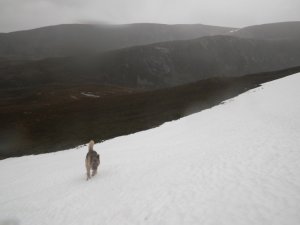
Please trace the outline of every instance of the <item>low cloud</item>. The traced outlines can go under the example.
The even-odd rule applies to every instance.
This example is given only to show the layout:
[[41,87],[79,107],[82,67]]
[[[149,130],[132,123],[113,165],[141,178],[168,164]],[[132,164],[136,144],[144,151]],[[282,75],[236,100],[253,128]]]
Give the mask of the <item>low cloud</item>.
[[200,23],[204,24],[237,27],[242,27],[257,24],[286,21],[300,20],[300,16],[299,12],[300,4],[300,0],[225,0],[186,0],[184,1],[178,0],[112,0],[24,0],[0,0],[0,32],[7,32],[16,30],[29,29],[49,25],[68,23],[77,23],[80,21],[88,21],[120,24],[131,23],[144,22],[167,23],[171,24],[186,23]]

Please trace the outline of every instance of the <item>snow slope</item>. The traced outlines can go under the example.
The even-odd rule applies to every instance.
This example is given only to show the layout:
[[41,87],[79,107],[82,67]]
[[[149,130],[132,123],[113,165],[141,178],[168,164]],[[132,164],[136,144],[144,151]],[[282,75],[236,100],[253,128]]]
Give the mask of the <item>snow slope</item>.
[[291,76],[265,84],[261,87],[245,93],[218,106],[150,130],[113,139],[96,145],[95,149],[101,154],[101,164],[100,173],[90,181],[85,180],[84,160],[87,150],[86,146],[55,153],[0,160],[0,225],[13,225],[17,224],[32,225],[86,224],[116,225],[149,224],[153,225],[200,224],[218,225],[227,224],[300,225],[300,106],[299,102],[300,92],[300,73]]

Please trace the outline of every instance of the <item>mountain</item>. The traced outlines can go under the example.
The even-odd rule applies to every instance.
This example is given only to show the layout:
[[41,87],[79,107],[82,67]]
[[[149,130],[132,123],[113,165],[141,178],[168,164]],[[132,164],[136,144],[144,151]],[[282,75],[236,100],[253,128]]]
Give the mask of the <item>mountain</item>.
[[300,40],[300,21],[296,21],[292,22],[286,22],[276,23],[266,24],[251,26],[239,29],[236,29],[229,32],[229,35],[232,35],[237,37],[254,39],[275,40],[279,40],[283,39],[288,40]]
[[189,40],[165,42],[142,46],[138,46],[127,48],[117,50],[95,55],[85,55],[78,57],[73,57],[46,59],[37,61],[0,61],[0,87],[5,88],[13,88],[39,86],[53,84],[58,84],[62,85],[90,83],[112,85],[116,85],[133,88],[147,88],[154,89],[174,86],[197,81],[213,77],[230,77],[262,72],[269,71],[274,71],[300,65],[300,40],[271,40],[257,40],[226,36],[210,36]]
[[29,30],[7,33],[0,33],[0,57],[36,59],[51,57],[57,57],[82,54],[83,53],[100,52],[137,45],[143,45],[157,42],[179,40],[183,40],[196,38],[204,36],[222,34],[229,32],[232,28],[212,26],[197,24],[185,24],[177,25],[155,24],[145,23],[143,24],[113,25],[70,24],[52,26]]
[[300,40],[290,41],[280,40],[276,41],[272,41],[245,39],[227,36],[211,36],[190,40],[166,42],[143,46],[134,47],[113,52],[106,54],[98,61],[97,66],[99,73],[94,78],[103,79],[103,82],[112,82],[119,85],[127,85],[133,87],[151,87],[158,88],[179,85],[213,77],[228,77],[239,76],[247,74],[283,69],[300,65]]
[[117,225],[124,224],[157,224],[172,225],[187,224],[191,225],[206,224],[280,225],[284,224],[299,225],[300,185],[299,175],[300,167],[300,116],[299,92],[300,86],[300,73],[295,75],[271,82],[215,107],[176,121],[165,124],[157,128],[96,144],[95,149],[100,155],[101,164],[97,175],[87,182],[84,163],[87,145],[61,152],[0,160],[0,175],[1,179],[0,192],[0,220],[2,224],[21,224],[25,225],[40,224],[48,225],[85,224]]
[[39,28],[31,30],[20,31],[8,33],[0,33],[0,57],[16,59],[39,59],[51,57],[59,57],[107,51],[127,47],[139,45],[145,45],[153,43],[178,40],[185,40],[197,38],[205,36],[222,35],[227,35],[245,38],[274,40],[281,39],[300,39],[300,22],[294,22],[286,22],[251,26],[239,29],[234,28],[213,26],[198,24],[183,24],[173,25],[145,23],[121,25],[104,25],[82,24],[66,24]]

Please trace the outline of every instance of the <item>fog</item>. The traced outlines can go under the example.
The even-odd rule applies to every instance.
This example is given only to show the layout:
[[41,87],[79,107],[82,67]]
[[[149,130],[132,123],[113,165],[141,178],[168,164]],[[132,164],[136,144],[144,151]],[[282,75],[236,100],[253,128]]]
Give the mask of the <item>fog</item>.
[[300,0],[183,0],[98,0],[20,0],[0,0],[0,32],[7,32],[65,23],[98,23],[119,24],[148,22],[173,24],[192,23],[198,23],[212,25],[235,27],[241,27],[258,24],[277,22],[300,20],[300,13],[299,15],[300,4]]

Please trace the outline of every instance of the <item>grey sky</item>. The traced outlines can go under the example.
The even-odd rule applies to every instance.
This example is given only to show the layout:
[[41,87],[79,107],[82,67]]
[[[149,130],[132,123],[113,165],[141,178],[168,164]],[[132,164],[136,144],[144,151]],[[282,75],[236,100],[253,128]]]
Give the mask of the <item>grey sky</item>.
[[83,23],[96,22],[119,24],[130,23],[149,22],[173,24],[184,23],[199,23],[213,25],[237,27],[241,27],[258,24],[275,22],[290,21],[300,21],[300,0],[0,0],[0,32],[6,32],[18,30],[28,29],[50,25],[66,23]]

